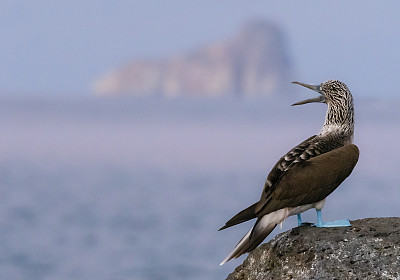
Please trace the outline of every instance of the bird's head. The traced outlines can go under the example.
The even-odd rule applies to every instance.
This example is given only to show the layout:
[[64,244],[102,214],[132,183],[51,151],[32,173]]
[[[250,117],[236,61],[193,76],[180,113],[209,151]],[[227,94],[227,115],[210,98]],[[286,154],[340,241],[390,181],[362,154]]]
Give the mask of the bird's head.
[[311,85],[295,81],[294,84],[298,84],[305,87],[317,92],[320,94],[318,97],[308,99],[292,104],[292,106],[315,102],[320,103],[325,103],[329,105],[338,106],[346,106],[346,103],[351,102],[352,104],[352,97],[350,91],[346,85],[342,82],[338,80],[329,80],[318,85]]
[[313,90],[320,94],[318,97],[304,100],[293,104],[294,105],[299,105],[316,102],[321,103],[326,103],[328,107],[326,115],[325,122],[320,134],[324,134],[332,131],[332,130],[345,132],[345,135],[349,136],[351,140],[354,129],[354,112],[353,99],[349,89],[343,82],[336,80],[329,80],[318,85],[313,85],[297,82],[292,83],[298,84]]

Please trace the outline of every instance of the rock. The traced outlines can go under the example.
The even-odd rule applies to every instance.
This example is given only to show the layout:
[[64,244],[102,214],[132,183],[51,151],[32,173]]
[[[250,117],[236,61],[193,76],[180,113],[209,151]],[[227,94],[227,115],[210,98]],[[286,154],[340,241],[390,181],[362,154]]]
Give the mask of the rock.
[[163,96],[168,97],[189,96],[215,97],[236,95],[253,96],[263,96],[278,95],[284,93],[289,85],[292,70],[285,40],[282,31],[275,25],[268,22],[258,21],[246,25],[234,37],[219,43],[211,45],[189,53],[175,56],[169,59],[161,60],[151,60],[133,61],[123,68],[117,69],[96,81],[94,85],[94,91],[100,95],[110,95]]
[[254,279],[260,280],[265,279],[400,279],[400,218],[369,218],[350,222],[353,227],[331,228],[317,228],[309,226],[298,227],[276,236],[274,239],[251,252],[245,261],[228,276],[228,280],[239,279],[247,280]]

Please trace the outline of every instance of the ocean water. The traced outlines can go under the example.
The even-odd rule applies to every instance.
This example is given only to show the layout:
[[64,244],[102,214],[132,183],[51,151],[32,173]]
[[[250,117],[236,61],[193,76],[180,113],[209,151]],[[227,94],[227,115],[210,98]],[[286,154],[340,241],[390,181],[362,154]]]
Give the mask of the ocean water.
[[[253,224],[249,222],[221,232],[217,231],[229,218],[258,199],[266,176],[278,158],[295,145],[319,130],[324,118],[324,104],[311,104],[299,107],[289,107],[294,101],[265,99],[257,100],[157,100],[81,98],[59,99],[8,98],[0,100],[0,279],[144,279],[224,279],[244,258],[232,261],[221,267],[220,262]],[[400,215],[399,156],[400,126],[399,100],[356,100],[356,129],[355,142],[361,150],[359,163],[353,173],[328,199],[323,213],[326,220]],[[296,219],[292,216],[284,224],[282,229],[276,229],[269,238],[296,225]],[[314,211],[305,213],[304,220],[315,221]]]

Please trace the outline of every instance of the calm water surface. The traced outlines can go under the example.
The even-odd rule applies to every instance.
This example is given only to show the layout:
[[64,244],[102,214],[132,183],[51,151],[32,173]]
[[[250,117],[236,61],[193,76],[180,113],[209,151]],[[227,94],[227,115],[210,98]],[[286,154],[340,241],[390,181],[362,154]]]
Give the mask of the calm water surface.
[[[7,99],[0,102],[0,231],[0,279],[145,279],[224,279],[243,259],[232,261],[222,267],[217,266],[252,224],[248,223],[222,232],[216,232],[229,218],[258,199],[267,173],[279,157],[295,145],[320,129],[324,116],[324,105],[316,104],[294,108],[288,106],[292,102],[267,100],[249,101],[238,100],[204,101],[197,100],[151,101],[128,99],[89,99]],[[399,162],[400,118],[398,101],[361,100],[357,104],[355,141],[361,149],[360,161],[353,174],[328,200],[324,213],[326,219],[358,218],[380,216],[400,216]],[[286,221],[282,230],[275,230],[270,237],[297,225],[293,217]],[[305,214],[305,220],[315,221],[313,210]]]

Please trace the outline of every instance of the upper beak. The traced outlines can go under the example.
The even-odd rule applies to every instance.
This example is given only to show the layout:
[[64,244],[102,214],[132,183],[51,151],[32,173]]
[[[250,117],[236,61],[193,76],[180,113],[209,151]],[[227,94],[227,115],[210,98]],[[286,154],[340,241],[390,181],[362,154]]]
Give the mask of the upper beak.
[[295,81],[291,83],[298,84],[305,87],[317,92],[321,95],[319,97],[307,99],[293,104],[292,105],[292,106],[299,105],[316,102],[321,103],[325,103],[325,97],[321,91],[321,86],[319,85],[311,85]]

